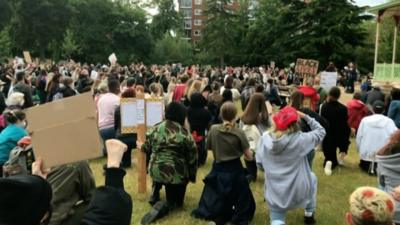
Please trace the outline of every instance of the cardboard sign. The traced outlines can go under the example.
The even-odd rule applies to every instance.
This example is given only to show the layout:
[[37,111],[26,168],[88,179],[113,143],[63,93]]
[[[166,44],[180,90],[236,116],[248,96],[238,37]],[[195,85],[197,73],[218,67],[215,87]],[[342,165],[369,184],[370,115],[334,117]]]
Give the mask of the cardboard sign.
[[300,75],[313,75],[313,76],[317,75],[318,71],[319,62],[315,60],[307,59],[297,59],[297,62],[295,68],[295,72]]
[[95,106],[91,93],[87,93],[35,107],[32,107],[27,110],[28,129],[31,133],[33,148],[36,157],[41,157],[44,161],[46,167],[50,167],[101,157],[103,146],[98,130]]
[[338,75],[337,72],[325,72],[325,71],[321,73],[320,86],[327,91],[328,91],[333,87],[335,87],[337,83],[337,79]]
[[121,118],[121,133],[124,134],[135,133],[137,132],[136,127],[137,129],[137,102],[135,98],[123,98],[122,97],[120,106]]
[[29,51],[23,51],[24,58],[26,63],[31,64],[32,63],[32,59]]
[[163,100],[158,98],[152,98],[150,99],[146,99],[146,124],[148,128],[152,127],[157,124],[163,121],[164,115],[164,107]]
[[117,58],[115,54],[116,53],[112,53],[108,58],[109,62],[113,65],[117,62]]

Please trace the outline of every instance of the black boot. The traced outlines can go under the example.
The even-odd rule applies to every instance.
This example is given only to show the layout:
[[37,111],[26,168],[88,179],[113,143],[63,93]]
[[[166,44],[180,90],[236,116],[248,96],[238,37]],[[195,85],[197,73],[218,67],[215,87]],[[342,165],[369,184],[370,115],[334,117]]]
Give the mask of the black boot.
[[248,178],[249,182],[253,182],[256,181],[257,177],[257,166],[255,161],[249,161],[245,160],[246,168],[246,169],[248,173],[248,175],[246,177]]
[[143,225],[151,224],[152,223],[158,219],[159,219],[167,215],[170,210],[168,204],[168,203],[162,201],[158,201],[147,214],[142,218],[141,223]]
[[160,202],[160,191],[162,187],[163,186],[159,183],[155,182],[153,182],[152,188],[152,192],[150,198],[149,203],[151,206],[155,205],[159,200]]

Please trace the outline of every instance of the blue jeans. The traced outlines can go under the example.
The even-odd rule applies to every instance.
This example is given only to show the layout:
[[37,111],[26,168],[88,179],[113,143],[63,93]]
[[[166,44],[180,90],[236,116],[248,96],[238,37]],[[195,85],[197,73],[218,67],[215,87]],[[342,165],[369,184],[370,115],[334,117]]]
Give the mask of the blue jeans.
[[[306,205],[304,211],[310,213],[314,213],[316,208],[317,192],[317,179],[314,173],[311,173],[311,175],[313,187],[312,186],[313,192],[312,197]],[[284,225],[285,223],[286,211],[271,211],[270,209],[270,224],[273,225]]]

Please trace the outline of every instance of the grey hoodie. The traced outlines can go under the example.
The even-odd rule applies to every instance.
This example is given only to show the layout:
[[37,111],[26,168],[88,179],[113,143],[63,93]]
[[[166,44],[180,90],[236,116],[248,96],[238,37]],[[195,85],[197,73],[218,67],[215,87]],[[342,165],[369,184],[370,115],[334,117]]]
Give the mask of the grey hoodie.
[[[389,193],[393,192],[393,189],[400,185],[400,153],[396,154],[395,154],[387,156],[382,156],[378,155],[376,156],[376,160],[378,164],[378,176],[379,182],[385,192]],[[396,201],[395,202],[395,213],[394,220],[395,224],[400,223],[400,202]]]
[[258,145],[256,156],[257,163],[262,165],[265,171],[265,199],[266,199],[271,211],[284,211],[297,208],[304,208],[308,202],[312,199],[312,195],[315,191],[312,179],[312,173],[306,155],[316,147],[323,139],[326,133],[325,129],[313,118],[306,116],[305,120],[311,129],[308,133],[298,132],[287,135],[277,138],[270,132],[264,133]]

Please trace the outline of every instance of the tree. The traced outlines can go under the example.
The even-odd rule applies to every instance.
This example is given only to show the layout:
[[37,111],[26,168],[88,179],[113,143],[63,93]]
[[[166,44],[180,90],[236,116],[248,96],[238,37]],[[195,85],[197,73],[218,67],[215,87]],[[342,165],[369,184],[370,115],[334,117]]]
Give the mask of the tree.
[[236,15],[234,11],[228,7],[230,0],[221,0],[217,1],[213,0],[208,0],[207,3],[208,10],[206,10],[206,14],[208,18],[206,25],[203,31],[203,35],[202,40],[200,44],[201,49],[219,58],[221,66],[225,64],[225,58],[228,57],[231,51],[230,47],[234,45],[235,41],[232,32],[236,29],[236,25],[235,21]]
[[63,42],[62,45],[62,53],[63,57],[67,58],[71,58],[75,55],[77,55],[81,54],[81,48],[77,43],[73,32],[69,29],[67,29],[65,33],[65,37]]
[[182,17],[175,9],[174,1],[172,0],[156,0],[155,2],[158,7],[159,13],[152,18],[151,29],[152,34],[155,39],[159,39],[163,38],[165,33],[170,31],[179,32],[182,24]]
[[64,32],[68,24],[70,15],[70,10],[68,6],[68,1],[62,0],[13,0],[14,13],[11,25],[13,30],[12,35],[12,39],[16,44],[15,52],[20,52],[24,50],[29,50],[33,53],[38,53],[41,57],[45,57],[47,50],[48,52],[49,43],[55,42],[61,44]]
[[308,3],[296,0],[261,0],[255,24],[251,29],[252,34],[249,37],[249,43],[253,43],[251,55],[257,62],[272,60],[283,63],[286,65],[294,61],[298,58],[311,58],[319,60],[321,67],[325,66],[330,60],[342,65],[354,57],[354,49],[358,46],[363,46],[366,35],[365,29],[361,26],[364,21],[371,17],[361,13],[364,11],[359,7],[346,0],[315,0]]
[[0,33],[0,59],[4,59],[7,58],[12,57],[12,44],[10,36],[10,27],[5,27]]
[[170,63],[181,63],[185,65],[191,65],[193,58],[193,51],[190,43],[182,39],[179,35],[175,37],[171,36],[168,32],[164,34],[163,39],[160,39],[156,42],[152,58],[153,63],[163,64]]

